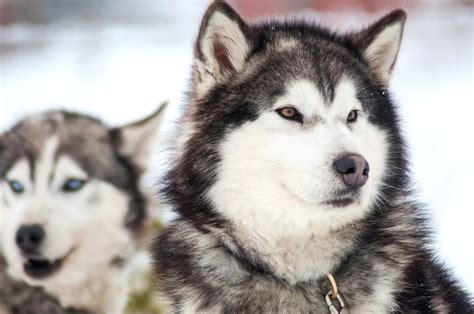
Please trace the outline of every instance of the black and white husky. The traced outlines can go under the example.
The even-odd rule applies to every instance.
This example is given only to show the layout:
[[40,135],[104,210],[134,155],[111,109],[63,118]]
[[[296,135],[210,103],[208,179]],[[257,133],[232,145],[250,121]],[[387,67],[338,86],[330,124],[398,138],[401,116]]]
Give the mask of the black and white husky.
[[140,180],[150,158],[158,125],[163,111],[161,107],[157,112],[142,121],[119,128],[110,129],[99,121],[87,116],[67,112],[55,111],[29,117],[23,120],[0,137],[0,151],[1,241],[4,259],[0,259],[0,312],[32,314],[71,313],[84,311],[94,313],[121,313],[127,300],[129,263],[136,252],[140,233],[144,226],[148,206],[152,204],[141,187]]
[[[156,272],[161,291],[168,299],[176,312],[317,313],[342,310],[357,313],[413,312],[464,313],[473,311],[472,300],[426,247],[429,240],[420,206],[411,200],[407,161],[397,113],[388,91],[389,79],[399,50],[406,14],[401,10],[393,11],[365,29],[342,35],[306,21],[271,21],[250,26],[224,2],[215,2],[205,13],[195,47],[192,88],[188,106],[183,118],[172,167],[165,179],[164,195],[175,208],[178,218],[157,239],[153,248]],[[339,293],[330,283],[326,274],[333,274]]]

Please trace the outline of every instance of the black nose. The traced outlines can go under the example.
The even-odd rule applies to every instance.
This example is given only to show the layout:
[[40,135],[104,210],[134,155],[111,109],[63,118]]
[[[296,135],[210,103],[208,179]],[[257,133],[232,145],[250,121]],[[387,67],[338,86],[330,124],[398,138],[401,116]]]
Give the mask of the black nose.
[[28,254],[33,254],[37,253],[40,246],[44,240],[45,234],[44,230],[42,226],[38,224],[34,224],[32,225],[24,225],[19,228],[16,234],[16,243],[23,253]]
[[345,184],[352,187],[360,187],[364,185],[367,181],[369,172],[369,165],[367,161],[363,157],[359,155],[346,155],[339,159],[334,162],[334,166],[337,172],[341,174]]

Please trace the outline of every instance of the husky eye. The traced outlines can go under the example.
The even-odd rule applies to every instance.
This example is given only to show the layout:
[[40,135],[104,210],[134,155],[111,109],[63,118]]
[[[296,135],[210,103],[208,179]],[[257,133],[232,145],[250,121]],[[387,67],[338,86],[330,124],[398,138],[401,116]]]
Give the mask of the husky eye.
[[23,193],[25,189],[23,184],[20,182],[16,180],[12,180],[8,182],[8,183],[11,189],[15,194],[19,194]]
[[353,123],[357,121],[358,117],[358,110],[352,110],[348,115],[346,120],[348,124],[351,123]]
[[303,121],[303,117],[301,113],[295,108],[291,106],[287,106],[277,109],[276,112],[283,118],[289,120],[291,120],[302,123]]
[[77,179],[68,179],[63,186],[62,190],[65,192],[75,192],[79,190],[84,186],[86,182],[85,180]]

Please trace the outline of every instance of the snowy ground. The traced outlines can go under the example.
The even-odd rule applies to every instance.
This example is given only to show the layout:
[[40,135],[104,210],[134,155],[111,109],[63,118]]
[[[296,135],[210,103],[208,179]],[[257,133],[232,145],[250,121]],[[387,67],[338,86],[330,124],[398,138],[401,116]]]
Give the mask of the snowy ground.
[[[153,111],[161,101],[168,100],[175,108],[182,104],[191,62],[192,45],[204,4],[186,1],[181,3],[171,2],[156,7],[150,6],[147,19],[141,23],[58,22],[53,24],[33,27],[23,23],[0,28],[0,131],[5,130],[23,115],[49,108],[66,108],[94,114],[113,126],[140,118]],[[392,88],[400,105],[412,154],[413,173],[419,192],[420,199],[430,205],[437,237],[436,248],[470,290],[474,292],[474,251],[470,243],[474,238],[474,208],[470,196],[474,174],[473,140],[474,130],[474,97],[473,10],[465,8],[444,8],[410,12],[403,45],[392,83]],[[365,25],[370,17],[353,13],[349,14],[322,14],[320,18],[334,25]],[[157,20],[148,18],[155,15]]]

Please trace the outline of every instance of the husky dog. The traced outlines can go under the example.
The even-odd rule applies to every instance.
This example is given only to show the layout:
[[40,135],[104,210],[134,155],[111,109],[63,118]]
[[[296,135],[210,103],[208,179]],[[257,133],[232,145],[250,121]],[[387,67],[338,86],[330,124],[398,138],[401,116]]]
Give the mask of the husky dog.
[[128,298],[128,273],[129,263],[136,252],[140,234],[145,224],[148,206],[153,204],[140,187],[140,180],[150,158],[158,125],[164,111],[163,107],[145,120],[119,128],[110,129],[99,121],[88,116],[62,111],[55,111],[28,117],[0,137],[0,172],[2,221],[1,238],[5,261],[0,262],[0,307],[11,313],[69,313],[85,311],[92,313],[121,313]]
[[[159,235],[153,247],[155,268],[160,289],[176,312],[317,313],[347,311],[354,313],[418,312],[465,313],[473,311],[472,300],[426,247],[429,239],[421,207],[411,199],[407,159],[396,110],[387,88],[400,45],[406,14],[401,10],[393,11],[365,29],[342,35],[306,21],[272,21],[250,26],[226,3],[214,2],[204,15],[196,43],[190,100],[181,125],[172,168],[166,175],[163,193],[179,217]],[[326,279],[326,274],[332,274],[339,291]]]

